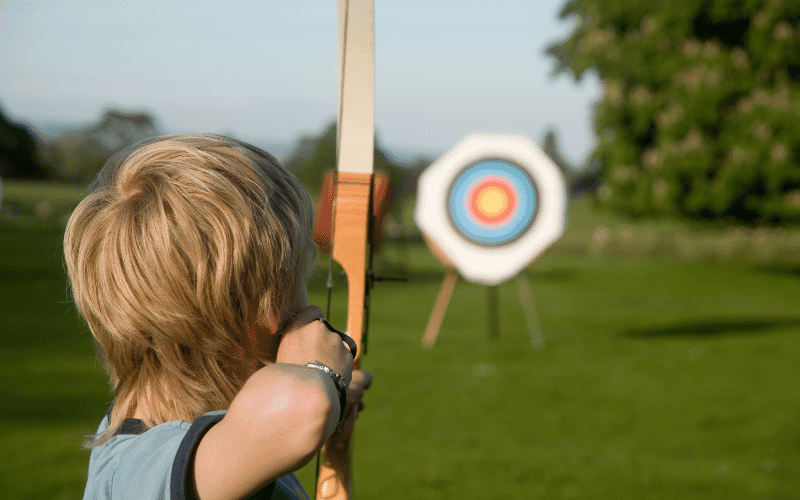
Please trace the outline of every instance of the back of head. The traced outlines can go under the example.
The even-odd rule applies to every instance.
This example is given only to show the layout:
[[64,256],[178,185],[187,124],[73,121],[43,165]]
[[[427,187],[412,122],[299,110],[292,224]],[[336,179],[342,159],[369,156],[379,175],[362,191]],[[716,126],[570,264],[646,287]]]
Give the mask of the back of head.
[[208,411],[226,408],[246,378],[245,361],[258,356],[245,340],[248,325],[254,320],[264,325],[271,313],[279,323],[285,319],[297,286],[305,279],[314,255],[311,200],[304,188],[267,153],[244,143],[216,135],[184,135],[150,139],[114,156],[100,171],[88,195],[73,212],[66,229],[64,251],[75,303],[90,327],[115,389],[115,405],[109,430],[96,443],[106,441],[124,419],[135,414],[138,402],[147,401],[151,425],[175,419],[191,420]]

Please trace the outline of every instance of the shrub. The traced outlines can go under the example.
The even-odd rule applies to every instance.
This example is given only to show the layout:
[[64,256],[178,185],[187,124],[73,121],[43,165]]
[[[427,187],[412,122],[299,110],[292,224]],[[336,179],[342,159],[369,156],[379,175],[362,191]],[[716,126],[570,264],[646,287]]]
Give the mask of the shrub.
[[633,216],[673,214],[698,219],[732,219],[748,223],[800,222],[800,128],[794,124],[800,114],[800,3],[793,0],[686,0],[666,2],[635,0],[571,0],[561,9],[561,18],[578,18],[570,37],[547,48],[555,63],[555,72],[571,73],[578,81],[588,71],[596,71],[605,91],[595,110],[595,128],[599,143],[593,157],[603,165],[603,182],[596,195],[601,203]]

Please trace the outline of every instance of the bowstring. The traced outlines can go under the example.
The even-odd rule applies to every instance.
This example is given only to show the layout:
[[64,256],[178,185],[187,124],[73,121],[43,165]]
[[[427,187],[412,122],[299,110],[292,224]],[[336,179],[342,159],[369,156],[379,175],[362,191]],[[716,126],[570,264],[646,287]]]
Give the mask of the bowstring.
[[[343,109],[344,93],[345,68],[347,57],[347,45],[349,18],[349,0],[344,0],[344,12],[341,55],[339,81],[339,96],[337,120],[336,149],[337,164],[335,169],[333,183],[334,191],[331,226],[331,233],[328,273],[326,284],[327,292],[325,317],[330,319],[331,307],[332,291],[334,287],[333,278],[333,246],[335,239],[334,233],[336,216],[336,207],[335,198],[337,194],[338,188],[339,165],[338,164],[339,153],[341,149],[341,140],[342,132],[341,121]],[[319,481],[321,462],[321,449],[317,454],[316,460],[314,490],[314,498],[317,498],[317,489]],[[344,407],[340,411],[344,412]]]

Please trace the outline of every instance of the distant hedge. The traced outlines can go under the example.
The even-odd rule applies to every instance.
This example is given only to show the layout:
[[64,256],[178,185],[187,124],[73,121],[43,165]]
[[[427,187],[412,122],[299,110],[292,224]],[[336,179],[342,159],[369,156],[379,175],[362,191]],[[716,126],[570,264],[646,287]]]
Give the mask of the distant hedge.
[[729,218],[748,223],[800,222],[800,3],[796,0],[685,0],[666,2],[635,0],[570,0],[561,11],[560,18],[578,21],[569,37],[547,49],[555,61],[555,71],[570,73],[578,80],[589,70],[596,72],[605,89],[596,109],[595,127],[599,143],[594,155],[603,167],[603,181],[597,195],[600,202],[632,215],[674,214],[699,219]]
[[32,134],[25,126],[10,121],[0,109],[0,179],[46,179],[50,177],[49,173],[39,160],[37,144]]

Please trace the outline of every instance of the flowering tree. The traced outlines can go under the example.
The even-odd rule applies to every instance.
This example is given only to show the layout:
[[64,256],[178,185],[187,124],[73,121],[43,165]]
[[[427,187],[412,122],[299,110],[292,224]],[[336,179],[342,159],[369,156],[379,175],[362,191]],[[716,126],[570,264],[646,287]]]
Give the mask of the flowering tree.
[[604,95],[596,106],[595,127],[599,144],[594,154],[604,167],[603,182],[597,192],[598,201],[632,215],[674,214],[700,219],[730,218],[749,223],[800,222],[800,25],[800,3],[795,0],[678,0],[667,2],[636,0],[568,0],[559,16],[578,20],[569,38],[547,48],[555,60],[555,71],[571,73],[578,81],[586,71],[594,70],[604,85]]

